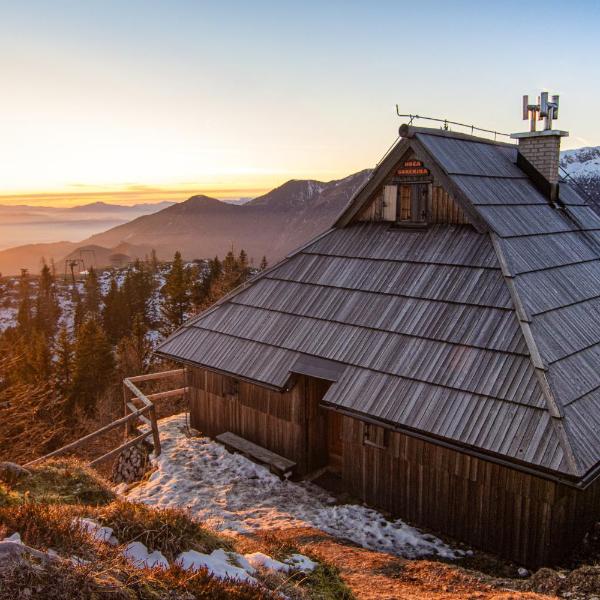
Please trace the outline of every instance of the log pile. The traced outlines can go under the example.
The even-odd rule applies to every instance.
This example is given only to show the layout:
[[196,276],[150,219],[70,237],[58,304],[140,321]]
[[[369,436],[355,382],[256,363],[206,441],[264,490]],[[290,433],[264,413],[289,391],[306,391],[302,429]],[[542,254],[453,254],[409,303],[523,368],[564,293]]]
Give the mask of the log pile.
[[149,466],[149,456],[151,449],[150,445],[146,443],[142,443],[130,447],[123,450],[113,465],[111,478],[114,483],[131,483],[142,479]]

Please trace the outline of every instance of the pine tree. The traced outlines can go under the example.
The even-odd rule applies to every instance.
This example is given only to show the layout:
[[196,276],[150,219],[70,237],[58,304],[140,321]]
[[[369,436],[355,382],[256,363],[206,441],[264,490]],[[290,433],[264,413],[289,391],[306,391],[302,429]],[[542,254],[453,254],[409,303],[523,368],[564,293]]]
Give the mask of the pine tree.
[[77,287],[73,286],[71,295],[73,307],[73,317],[74,329],[76,333],[83,323],[85,316],[85,311],[84,304],[81,298],[81,296]]
[[141,314],[137,315],[134,320],[131,333],[120,340],[117,349],[120,377],[128,377],[144,373],[153,349],[151,343],[147,337],[148,329]]
[[189,271],[184,267],[180,252],[176,252],[174,258],[171,268],[162,291],[164,298],[162,309],[163,314],[167,322],[169,329],[174,329],[181,326],[190,307],[189,278]]
[[115,279],[112,278],[109,290],[104,298],[104,307],[102,313],[102,323],[109,340],[112,344],[116,344],[127,332],[129,328],[128,308],[124,291],[119,288]]
[[207,280],[209,277],[209,271],[205,272],[201,266],[195,265],[190,274],[190,300],[192,305],[197,309],[204,305],[207,300],[208,295],[207,284]]
[[44,384],[50,380],[52,372],[52,355],[48,340],[42,331],[33,330],[28,336],[26,342],[26,353],[27,373],[25,380],[31,383],[40,384]]
[[114,373],[114,359],[111,346],[102,329],[94,318],[88,317],[79,329],[76,340],[73,373],[73,382],[71,390],[71,405],[77,405],[82,407],[86,414],[91,414],[95,412],[97,402],[111,384]]
[[157,256],[156,250],[152,249],[151,251],[150,264],[151,271],[154,275],[158,272],[159,268],[159,262]]
[[248,256],[244,249],[241,249],[240,252],[238,259],[238,266],[241,272],[248,268]]
[[222,264],[223,272],[226,276],[231,276],[231,274],[235,272],[237,266],[237,262],[234,255],[233,250],[230,250],[226,255],[225,259],[224,259]]
[[210,270],[210,275],[213,280],[218,280],[221,276],[223,272],[223,267],[221,262],[216,255],[212,261],[211,261],[209,266]]
[[19,282],[19,305],[17,317],[18,330],[23,334],[27,333],[31,330],[32,324],[32,320],[31,291],[29,277],[27,269],[21,269],[21,274]]
[[131,331],[131,325],[136,315],[141,314],[145,322],[149,323],[148,312],[148,307],[154,288],[154,280],[152,275],[148,268],[137,260],[132,269],[128,271],[122,286],[122,290],[126,307],[127,323],[128,323],[127,332]]
[[91,266],[86,277],[84,287],[85,291],[84,306],[85,315],[97,316],[99,314],[101,298],[99,283],[96,271]]
[[268,267],[268,263],[266,257],[266,256],[263,255],[263,256],[260,263],[259,268],[262,272],[264,270]]
[[62,398],[66,398],[70,395],[73,377],[73,373],[74,349],[66,327],[62,327],[59,332],[55,352],[56,357],[55,372],[57,390],[60,394]]
[[236,265],[236,276],[232,283],[232,287],[236,287],[242,283],[249,277],[250,271],[248,260],[248,256],[244,249],[241,249]]
[[34,321],[35,328],[42,333],[49,339],[53,337],[56,331],[60,314],[60,308],[57,300],[54,279],[48,265],[44,264],[41,273],[36,301]]

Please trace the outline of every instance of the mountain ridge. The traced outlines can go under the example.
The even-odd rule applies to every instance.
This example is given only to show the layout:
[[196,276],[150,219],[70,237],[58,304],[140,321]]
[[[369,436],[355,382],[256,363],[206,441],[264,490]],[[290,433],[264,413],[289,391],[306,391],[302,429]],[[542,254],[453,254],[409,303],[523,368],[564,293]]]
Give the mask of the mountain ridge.
[[[167,206],[156,212],[141,215],[88,237],[80,242],[55,242],[12,247],[0,252],[0,273],[16,273],[22,265],[32,271],[39,270],[42,258],[60,260],[82,246],[96,245],[105,248],[104,256],[123,243],[130,244],[134,250],[133,257],[142,256],[151,248],[155,248],[161,259],[169,259],[177,249],[188,259],[222,255],[232,247],[238,252],[243,247],[257,263],[264,254],[271,264],[330,226],[349,200],[371,171],[366,169],[340,179],[326,182],[313,179],[292,179],[261,196],[244,202],[230,202],[197,193],[181,203],[164,202]],[[595,209],[600,213],[600,147],[589,146],[561,152],[561,166],[590,199]],[[95,207],[99,210],[109,211],[114,205],[98,202],[62,210],[93,212]],[[27,208],[43,211],[45,207],[7,206],[0,204],[0,214],[10,208],[20,210]],[[11,223],[16,226],[16,216]]]

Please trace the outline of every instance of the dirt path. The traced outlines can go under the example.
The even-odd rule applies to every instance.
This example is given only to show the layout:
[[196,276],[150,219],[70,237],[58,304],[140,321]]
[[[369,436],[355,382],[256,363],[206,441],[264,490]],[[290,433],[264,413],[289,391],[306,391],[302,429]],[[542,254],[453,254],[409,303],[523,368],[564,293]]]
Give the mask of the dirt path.
[[303,528],[284,530],[257,536],[257,540],[248,542],[249,546],[256,545],[269,548],[275,554],[278,546],[293,545],[301,551],[311,554],[339,569],[342,578],[359,600],[549,600],[554,596],[505,589],[491,578],[484,576],[479,577],[450,564],[426,560],[406,560],[387,554],[364,549],[333,538],[315,529]]

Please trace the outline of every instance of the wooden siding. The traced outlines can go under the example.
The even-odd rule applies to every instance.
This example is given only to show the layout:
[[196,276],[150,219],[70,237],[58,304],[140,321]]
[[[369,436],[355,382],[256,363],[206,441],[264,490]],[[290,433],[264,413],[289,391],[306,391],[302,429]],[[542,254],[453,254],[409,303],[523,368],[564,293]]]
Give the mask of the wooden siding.
[[428,213],[427,220],[429,223],[468,224],[468,219],[459,205],[441,186],[433,185],[430,197],[430,202],[427,213]]
[[[432,185],[428,203],[426,221],[433,224],[469,224],[469,221],[464,212],[456,201],[439,185]],[[361,211],[356,220],[362,222],[376,222],[390,219],[385,217],[386,213],[384,203],[384,194],[381,190],[376,197]]]
[[347,490],[370,505],[397,515],[411,523],[464,541],[484,550],[496,553],[531,567],[556,563],[577,544],[597,517],[600,506],[600,486],[597,482],[584,491],[491,462],[330,410],[319,405],[330,384],[324,381],[301,376],[290,391],[281,393],[199,368],[188,368],[191,425],[211,437],[230,431],[296,462],[298,466],[297,474],[302,475],[328,465],[340,475]]
[[384,215],[385,211],[384,202],[384,194],[382,189],[377,195],[360,213],[357,217],[355,221],[364,222],[376,222],[385,220]]
[[188,371],[188,385],[190,389],[190,420],[193,427],[212,437],[230,431],[297,463],[297,475],[325,466],[326,456],[325,416],[318,408],[318,404],[330,383],[299,376],[294,388],[288,392],[278,392],[203,369],[190,367]]
[[365,430],[369,425],[357,419],[341,414],[342,442],[341,470],[337,469],[349,491],[369,504],[400,516],[413,524],[463,540],[479,548],[496,553],[531,567],[555,563],[567,554],[579,542],[596,519],[600,505],[600,488],[597,483],[583,491],[497,464],[395,431],[389,431],[385,442],[377,445],[365,443]]

